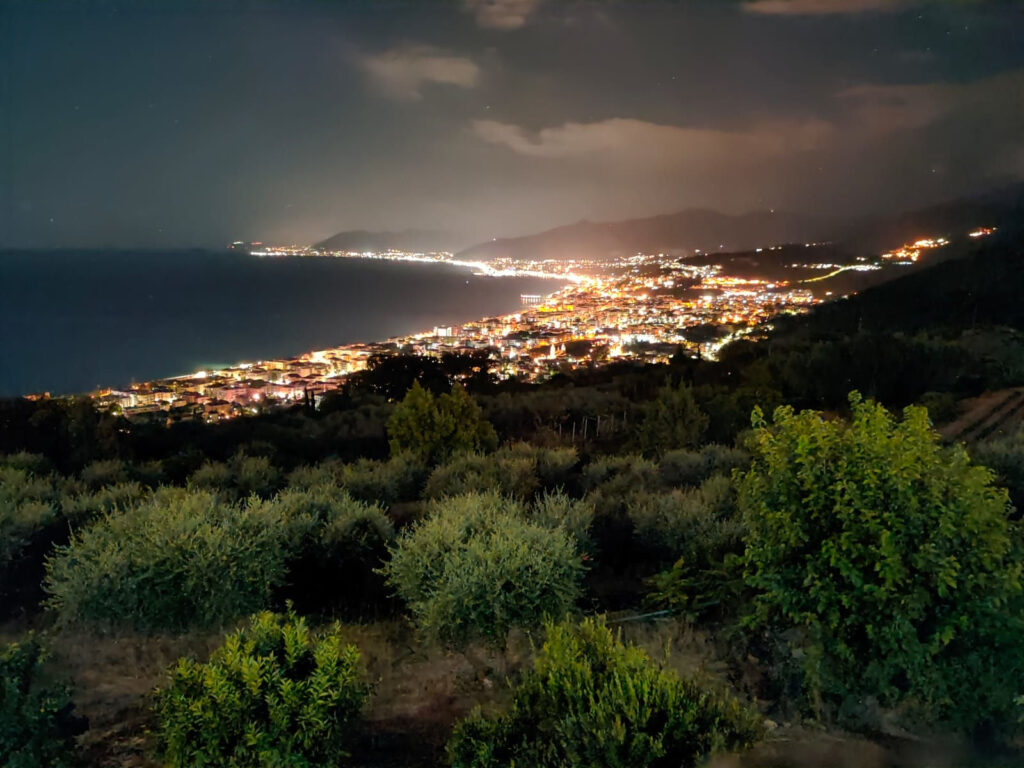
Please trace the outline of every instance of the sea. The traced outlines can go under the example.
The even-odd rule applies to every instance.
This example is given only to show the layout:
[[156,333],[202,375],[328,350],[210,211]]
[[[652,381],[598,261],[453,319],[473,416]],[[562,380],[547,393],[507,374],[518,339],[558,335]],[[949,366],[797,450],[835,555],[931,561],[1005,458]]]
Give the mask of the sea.
[[34,393],[71,394],[222,367],[240,362],[294,356],[304,352],[358,342],[367,342],[518,311],[522,294],[548,294],[562,287],[561,281],[537,278],[478,276],[468,268],[449,265],[347,258],[257,257],[242,253],[193,251],[132,252],[130,251],[10,251],[0,253],[0,397]]

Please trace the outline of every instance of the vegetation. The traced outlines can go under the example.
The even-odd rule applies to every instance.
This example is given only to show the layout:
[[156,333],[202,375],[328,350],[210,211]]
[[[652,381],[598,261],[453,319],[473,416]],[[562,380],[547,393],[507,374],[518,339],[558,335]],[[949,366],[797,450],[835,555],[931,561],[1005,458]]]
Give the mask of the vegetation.
[[271,505],[247,507],[223,501],[209,492],[162,489],[150,500],[125,513],[111,514],[74,536],[69,544],[58,547],[47,565],[46,588],[50,595],[48,605],[65,621],[89,621],[120,625],[127,624],[143,630],[176,629],[221,624],[265,607],[274,588],[283,583],[290,542],[281,513]]
[[334,767],[349,754],[352,727],[362,707],[368,688],[361,678],[360,655],[355,645],[342,645],[338,628],[321,634],[312,633],[303,619],[291,613],[282,616],[266,612],[253,616],[247,627],[229,635],[206,664],[182,658],[170,671],[169,685],[160,693],[157,709],[161,747],[165,762],[174,768],[194,768],[198,766],[234,766],[243,767],[284,766]]
[[875,697],[885,707],[908,704],[927,717],[969,727],[1009,719],[1024,679],[1024,610],[1020,529],[1009,522],[1007,493],[993,486],[990,471],[972,464],[962,448],[941,449],[923,408],[908,408],[899,422],[883,408],[854,394],[850,398],[852,421],[825,420],[817,412],[778,408],[771,426],[756,414],[753,464],[739,484],[746,534],[745,581],[756,592],[754,622],[799,630],[805,688],[813,703],[847,708],[865,697]]
[[640,448],[646,453],[659,454],[663,451],[694,446],[699,443],[708,425],[708,418],[700,409],[690,387],[684,381],[674,387],[670,381],[666,381],[649,407],[640,426],[638,437]]
[[572,610],[580,592],[579,584],[583,569],[574,538],[562,527],[551,529],[527,520],[523,506],[516,502],[493,493],[464,495],[433,503],[426,519],[401,536],[384,569],[387,579],[408,607],[419,629],[426,638],[458,646],[476,638],[503,644],[510,629],[538,627],[546,617],[560,617]]
[[491,450],[497,447],[497,437],[491,425],[481,417],[480,409],[464,389],[456,384],[449,393],[435,396],[415,382],[388,421],[388,434],[392,453],[408,451],[419,457],[434,461],[458,453]]
[[[169,762],[171,735],[210,764],[232,764],[215,752],[249,729],[265,742],[317,732],[312,720],[286,727],[268,717],[273,688],[220,690],[237,705],[215,745],[191,741],[189,713],[210,713],[216,692],[207,687],[164,728],[142,710],[143,695],[170,658],[206,659],[227,626],[248,615],[292,603],[297,614],[273,618],[279,637],[295,635],[302,614],[313,628],[344,620],[382,688],[367,701],[370,738],[337,742],[364,764],[381,764],[381,750],[414,750],[423,764],[435,764],[453,723],[479,702],[484,708],[458,727],[450,752],[462,764],[679,764],[753,738],[720,697],[677,679],[594,624],[552,626],[546,647],[524,651],[516,633],[574,614],[620,613],[626,633],[646,646],[688,643],[672,665],[696,665],[737,688],[790,739],[800,722],[924,738],[935,727],[985,737],[1018,758],[1024,685],[1023,440],[1012,430],[1024,414],[1024,394],[990,392],[991,414],[965,420],[965,399],[989,389],[1024,386],[1024,326],[1014,254],[990,252],[925,270],[798,318],[782,319],[765,341],[731,343],[715,362],[675,354],[669,366],[612,363],[570,372],[538,385],[495,380],[484,352],[438,360],[402,355],[378,359],[323,400],[216,424],[131,422],[80,399],[0,401],[0,544],[0,630],[13,637],[34,626],[53,627],[58,657],[35,672],[29,692],[50,690],[58,711],[67,703],[59,686],[44,685],[54,668],[75,670],[82,711],[101,712],[81,747],[90,764],[151,764],[139,734],[160,731]],[[314,669],[278,654],[258,669],[291,690]],[[197,686],[227,673],[223,649],[208,666],[184,661]],[[945,447],[931,428],[955,417],[967,448]],[[301,765],[338,759],[278,753],[269,745],[265,764]],[[238,668],[256,676],[256,652],[238,656]],[[122,669],[103,660],[112,647],[130,659]],[[896,419],[885,410],[926,403]],[[264,760],[247,751],[235,764]],[[47,708],[20,710],[30,720]]]
[[8,768],[66,768],[75,764],[75,736],[84,730],[84,723],[73,715],[70,695],[65,687],[44,683],[42,646],[35,637],[30,636],[22,642],[9,644],[0,653],[0,763]]
[[654,766],[692,768],[704,757],[720,750],[742,748],[757,739],[761,730],[758,717],[734,698],[709,692],[655,665],[645,653],[616,639],[602,620],[591,618],[577,626],[567,623],[548,623],[546,639],[530,671],[516,688],[511,707],[497,715],[485,715],[480,709],[456,726],[448,749],[454,768],[483,768],[518,765],[556,768],[563,766],[594,766],[598,768],[631,768]]

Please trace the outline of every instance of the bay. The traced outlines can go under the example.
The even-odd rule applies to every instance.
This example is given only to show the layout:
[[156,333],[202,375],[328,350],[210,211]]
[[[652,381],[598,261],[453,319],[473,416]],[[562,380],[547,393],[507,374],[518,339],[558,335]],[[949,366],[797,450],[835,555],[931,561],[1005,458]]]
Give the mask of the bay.
[[293,356],[308,351],[363,341],[373,341],[518,310],[522,293],[549,293],[561,287],[558,281],[530,278],[476,276],[468,269],[446,265],[357,259],[292,257],[260,258],[244,254],[191,251],[134,252],[118,251],[0,252],[0,395],[11,396],[34,392],[73,393],[188,373],[245,361]]

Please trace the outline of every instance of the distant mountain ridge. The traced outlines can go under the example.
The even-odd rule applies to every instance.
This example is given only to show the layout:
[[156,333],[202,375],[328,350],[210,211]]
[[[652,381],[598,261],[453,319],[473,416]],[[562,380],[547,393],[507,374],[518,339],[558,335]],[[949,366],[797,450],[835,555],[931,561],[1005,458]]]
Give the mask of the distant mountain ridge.
[[460,252],[460,257],[479,259],[499,258],[568,260],[581,258],[663,252],[681,255],[696,251],[740,251],[773,244],[819,240],[835,229],[835,224],[823,219],[783,212],[761,211],[738,215],[732,215],[705,209],[691,209],[675,213],[613,222],[591,222],[586,220],[521,237],[502,238],[472,246]]
[[440,230],[412,229],[388,232],[343,231],[313,246],[325,250],[364,251],[404,250],[409,251],[457,251],[460,258],[478,260],[505,258],[516,260],[545,259],[563,260],[625,256],[640,252],[690,256],[698,249],[705,253],[747,251],[779,244],[830,241],[857,251],[878,252],[924,236],[955,235],[975,226],[999,226],[1024,217],[1024,183],[1017,183],[991,191],[889,216],[863,217],[843,221],[780,211],[758,211],[736,215],[700,208],[641,218],[603,222],[581,221],[522,236],[495,239],[458,250],[465,241],[460,235]]
[[343,231],[315,244],[313,248],[335,251],[381,251],[394,250],[424,252],[453,250],[460,240],[459,236],[447,231],[418,229],[408,229],[400,231],[391,231],[377,232],[362,230]]

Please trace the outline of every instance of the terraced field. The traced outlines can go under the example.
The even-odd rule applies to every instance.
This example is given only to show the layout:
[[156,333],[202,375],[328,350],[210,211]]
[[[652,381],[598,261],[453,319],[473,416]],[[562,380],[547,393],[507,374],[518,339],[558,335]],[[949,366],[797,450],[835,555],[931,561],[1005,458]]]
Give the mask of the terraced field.
[[977,397],[966,400],[961,403],[961,415],[952,422],[940,428],[939,431],[945,440],[963,442],[968,444],[991,438],[1015,433],[1024,423],[1024,388],[1013,388],[985,393]]

